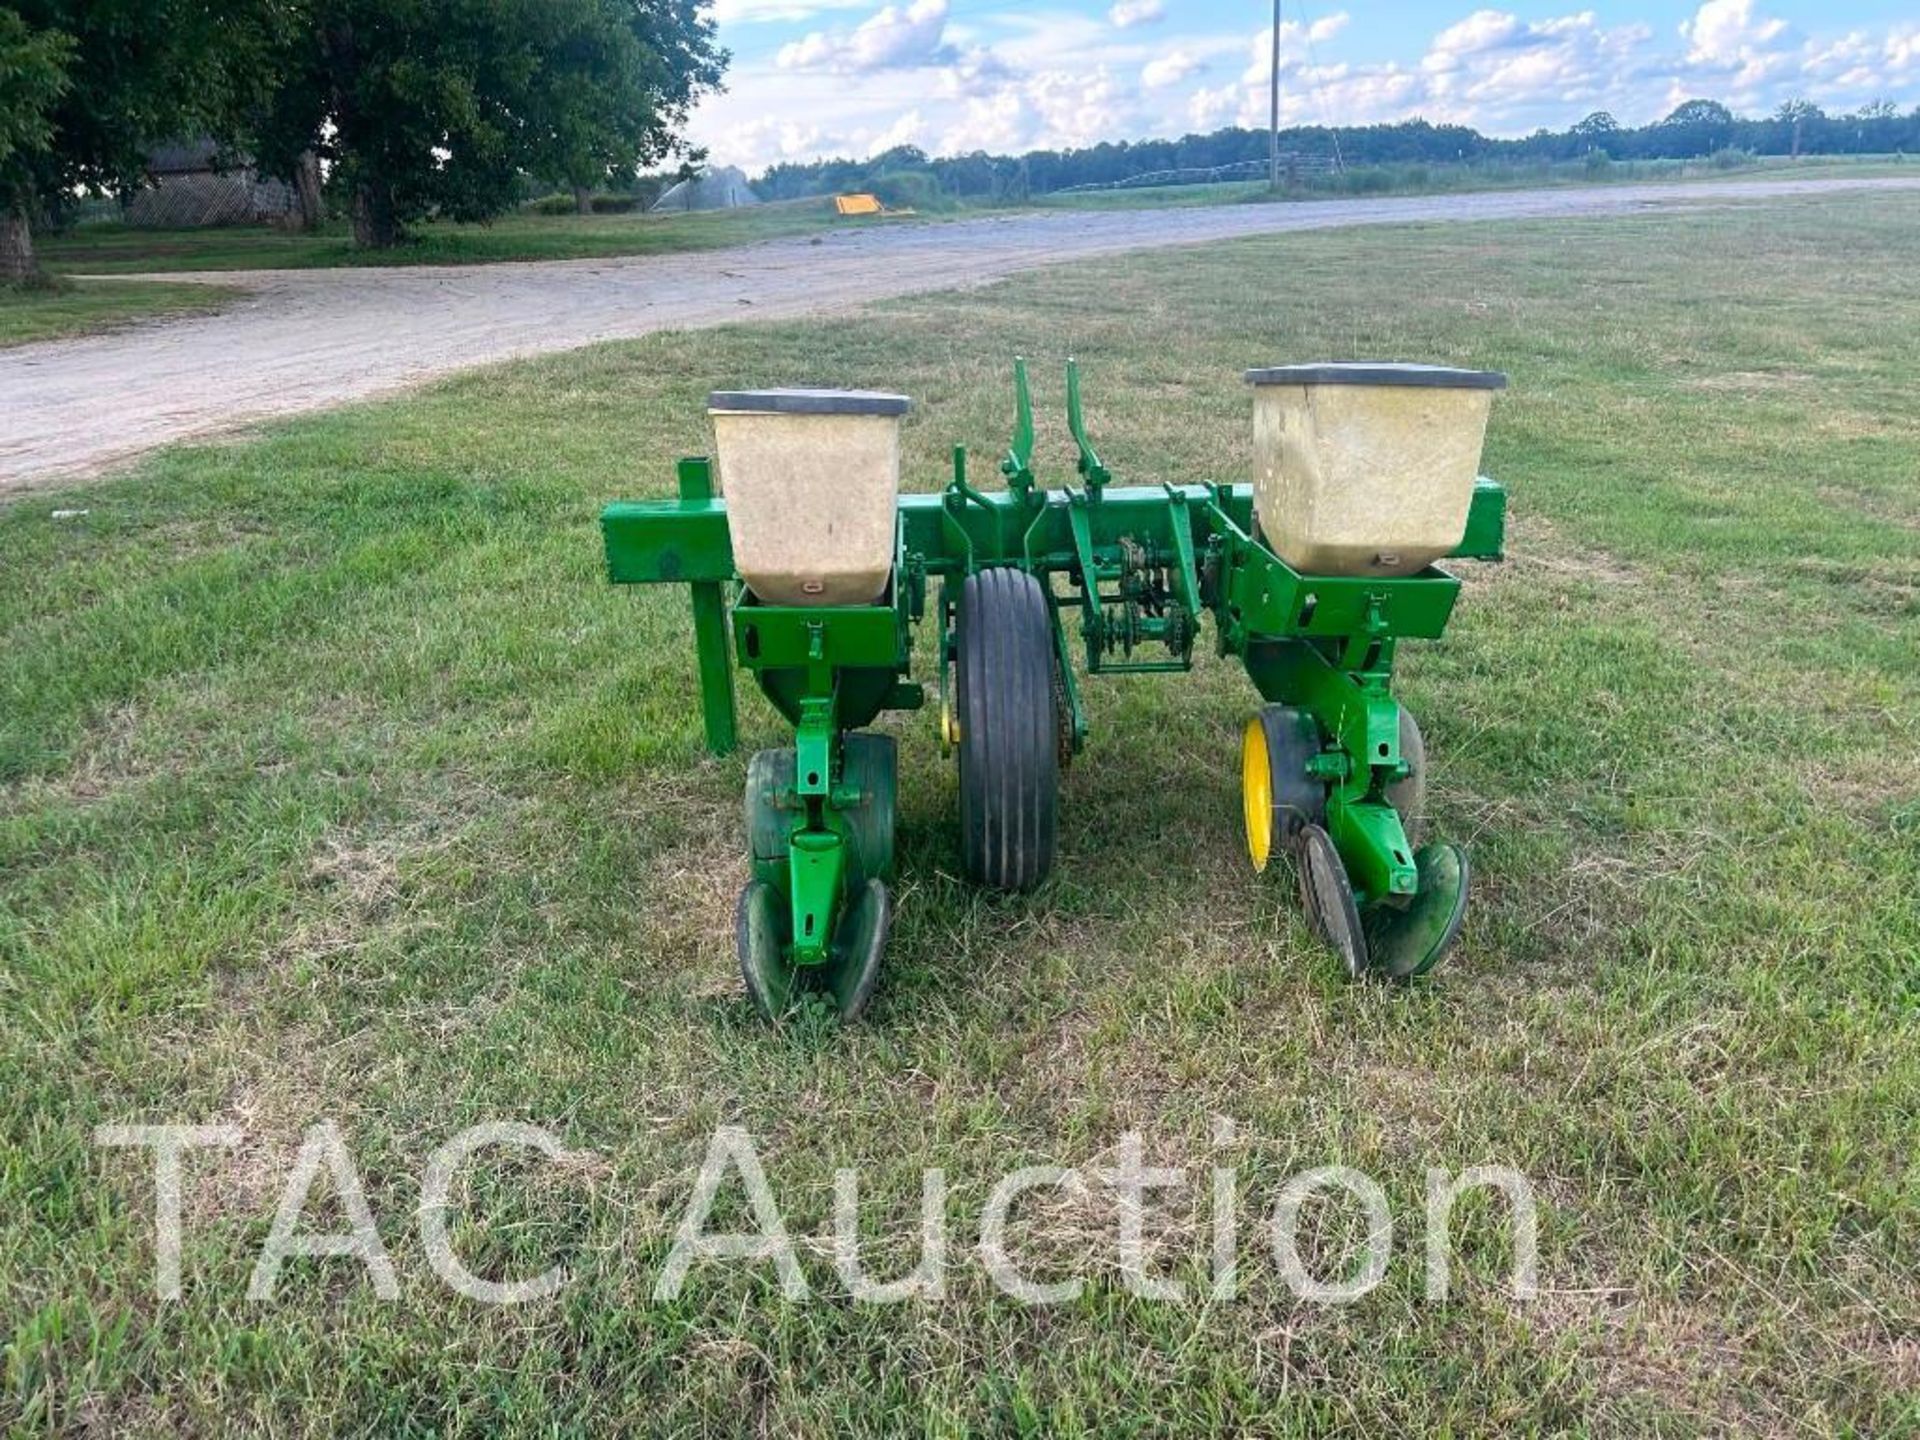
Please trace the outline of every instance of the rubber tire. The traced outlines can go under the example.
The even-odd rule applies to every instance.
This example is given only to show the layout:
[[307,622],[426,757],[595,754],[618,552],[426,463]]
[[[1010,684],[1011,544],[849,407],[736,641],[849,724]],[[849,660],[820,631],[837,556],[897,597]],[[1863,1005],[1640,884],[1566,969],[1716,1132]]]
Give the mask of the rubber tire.
[[1422,733],[1409,708],[1402,704],[1399,711],[1399,753],[1411,768],[1408,776],[1385,787],[1384,796],[1398,813],[1410,844],[1417,847],[1422,843],[1428,816],[1427,754]]
[[969,576],[962,587],[955,622],[956,705],[960,727],[959,776],[963,871],[981,886],[1008,891],[1030,891],[1046,880],[1055,859],[1060,767],[1051,607],[1039,581],[1024,571],[994,567]]
[[793,789],[797,756],[792,748],[763,750],[753,754],[748,767],[745,794],[745,818],[750,854],[755,861],[771,863],[783,862],[788,851],[790,830],[795,822],[794,812],[777,809],[772,801],[781,791]]
[[[1325,825],[1327,785],[1310,774],[1307,767],[1322,748],[1322,738],[1317,724],[1305,710],[1272,703],[1261,708],[1252,719],[1262,730],[1269,766],[1269,791],[1271,798],[1269,856],[1294,846],[1305,825]],[[1253,852],[1252,835],[1248,835],[1249,853]],[[1243,772],[1243,807],[1247,802],[1244,793],[1245,776]],[[1265,866],[1256,861],[1256,870]]]
[[897,741],[893,736],[851,731],[843,736],[844,779],[864,793],[862,803],[840,814],[849,828],[851,844],[849,894],[863,886],[869,880],[891,880],[894,868],[897,797]]

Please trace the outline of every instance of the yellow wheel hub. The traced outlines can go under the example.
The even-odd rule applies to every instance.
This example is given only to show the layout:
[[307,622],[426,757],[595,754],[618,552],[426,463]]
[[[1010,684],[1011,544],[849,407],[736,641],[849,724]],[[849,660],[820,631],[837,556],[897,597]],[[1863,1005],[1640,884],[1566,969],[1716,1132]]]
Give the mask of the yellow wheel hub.
[[1271,858],[1273,839],[1273,797],[1272,766],[1265,729],[1258,715],[1248,721],[1243,734],[1242,759],[1242,792],[1247,848],[1256,872],[1263,872]]

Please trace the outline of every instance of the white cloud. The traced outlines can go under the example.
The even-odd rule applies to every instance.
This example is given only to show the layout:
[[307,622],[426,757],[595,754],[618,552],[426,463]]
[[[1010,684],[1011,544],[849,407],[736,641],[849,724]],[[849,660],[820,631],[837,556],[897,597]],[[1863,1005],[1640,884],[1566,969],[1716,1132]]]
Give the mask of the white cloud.
[[868,0],[715,0],[711,17],[721,25],[736,26],[766,23],[795,23],[805,21],[830,11],[862,8]]
[[1205,68],[1204,63],[1186,50],[1175,49],[1145,65],[1141,71],[1141,83],[1147,90],[1158,90],[1179,84]]
[[[1283,20],[1280,29],[1280,45],[1282,68],[1307,56],[1314,45],[1330,42],[1346,28],[1350,18],[1346,12],[1336,12],[1304,26],[1297,21]],[[1254,35],[1249,46],[1250,61],[1243,82],[1250,86],[1268,86],[1272,72],[1273,28],[1269,25]]]
[[1009,155],[1027,147],[1024,140],[1029,133],[1029,122],[1021,95],[1011,87],[1005,87],[988,95],[969,99],[959,120],[945,134],[941,146],[942,151],[959,154],[980,150]]
[[[1497,133],[1515,133],[1543,124],[1570,124],[1581,107],[1615,96],[1646,58],[1640,53],[1653,36],[1645,26],[1603,27],[1592,10],[1530,23],[1504,10],[1479,9],[1437,31],[1417,58],[1367,64],[1315,64],[1315,45],[1330,39],[1347,17],[1336,14],[1303,34],[1282,25],[1282,123],[1366,124],[1421,116],[1439,123],[1469,124]],[[1195,96],[1191,108],[1196,120],[1255,125],[1265,124],[1271,30],[1255,35],[1238,95],[1209,90]]]
[[1696,65],[1739,65],[1747,62],[1752,55],[1769,47],[1787,31],[1786,21],[1754,16],[1752,0],[1706,0],[1691,20],[1681,23],[1680,34],[1691,42],[1687,60]]
[[1792,49],[1792,37],[1785,21],[1756,14],[1753,0],[1705,0],[1693,17],[1681,25],[1680,32],[1689,45],[1674,90],[1687,89],[1695,95],[1708,92],[1738,109],[1765,105],[1765,98],[1782,78],[1798,73],[1807,56]]
[[1526,28],[1516,15],[1491,10],[1479,10],[1439,32],[1433,39],[1421,63],[1423,69],[1433,72],[1455,69],[1472,57],[1508,45],[1525,36]]
[[1209,133],[1234,123],[1244,101],[1244,86],[1230,85],[1213,89],[1203,88],[1196,91],[1188,98],[1187,111],[1189,121],[1196,132]]
[[1888,35],[1885,48],[1888,65],[1892,71],[1903,74],[1910,69],[1920,72],[1920,25],[1900,27]]
[[1162,0],[1117,0],[1108,11],[1108,19],[1115,28],[1124,29],[1160,21],[1164,18],[1165,12]]
[[814,32],[781,48],[775,61],[780,67],[794,69],[829,69],[853,73],[939,63],[951,54],[943,44],[948,12],[948,0],[913,0],[905,5],[888,4],[849,32]]
[[949,99],[986,95],[995,87],[1011,79],[1018,73],[1010,67],[994,52],[984,47],[972,46],[954,55],[938,71],[937,94]]
[[1008,152],[1042,148],[1072,148],[1092,145],[1125,134],[1126,92],[1104,65],[1092,71],[1052,70],[1028,75],[1003,84],[990,93],[969,101],[965,115],[943,138],[942,151],[963,152],[980,149]]
[[1899,25],[1880,36],[1864,30],[1854,30],[1831,42],[1808,42],[1797,78],[1803,96],[1831,107],[1847,107],[1875,99],[1911,96],[1911,88],[1920,78],[1920,25]]
[[1078,71],[1059,71],[1036,76],[1029,81],[1028,100],[1040,120],[1040,130],[1046,146],[1089,146],[1115,137],[1125,93],[1103,65],[1090,76]]
[[885,130],[868,141],[865,147],[866,154],[870,157],[900,146],[920,143],[925,127],[920,111],[916,108],[903,113]]
[[[827,18],[790,43],[737,62],[727,92],[704,101],[691,137],[721,161],[756,169],[779,160],[866,154],[907,142],[940,153],[1055,148],[1267,123],[1270,36],[1267,29],[1221,30],[1196,25],[1188,8],[1153,0],[1094,0],[1084,9],[960,6],[968,18],[957,22],[946,0],[717,0],[722,15],[738,25],[783,15]],[[1480,0],[1466,0],[1425,35],[1411,34],[1389,60],[1342,54],[1350,26],[1345,12],[1284,23],[1280,34],[1283,124],[1364,124],[1420,117],[1506,135],[1569,124],[1592,109],[1609,109],[1628,125],[1657,119],[1682,98],[1720,98],[1741,113],[1765,113],[1787,98],[1806,97],[1837,113],[1883,95],[1909,108],[1920,80],[1920,24],[1866,25],[1806,37],[1768,10],[1782,0],[1692,0],[1692,13],[1661,32],[1639,23],[1606,24],[1592,8],[1531,19]],[[1378,54],[1381,36],[1370,31],[1365,53]]]

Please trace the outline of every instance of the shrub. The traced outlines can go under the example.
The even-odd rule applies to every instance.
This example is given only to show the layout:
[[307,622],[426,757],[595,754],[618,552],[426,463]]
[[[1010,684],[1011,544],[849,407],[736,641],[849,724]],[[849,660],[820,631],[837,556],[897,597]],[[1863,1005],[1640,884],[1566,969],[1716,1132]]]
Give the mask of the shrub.
[[[631,192],[594,192],[589,201],[592,214],[623,214],[648,208],[659,192],[659,186],[638,186]],[[529,213],[545,216],[564,216],[577,214],[577,204],[571,192],[563,191],[550,194],[529,202],[524,208]]]
[[889,209],[913,209],[921,211],[939,211],[950,207],[951,201],[941,190],[938,180],[930,171],[897,170],[874,177],[869,184],[869,189]]

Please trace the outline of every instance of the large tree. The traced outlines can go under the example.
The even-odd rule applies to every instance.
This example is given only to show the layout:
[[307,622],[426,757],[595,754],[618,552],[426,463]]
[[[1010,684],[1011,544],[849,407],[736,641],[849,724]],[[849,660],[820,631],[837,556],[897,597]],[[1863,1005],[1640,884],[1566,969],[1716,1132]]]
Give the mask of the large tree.
[[279,85],[257,134],[259,160],[268,169],[290,169],[304,149],[322,155],[351,199],[356,242],[369,247],[389,247],[402,239],[409,224],[429,215],[481,221],[509,207],[523,171],[582,189],[659,159],[670,150],[695,96],[718,83],[726,57],[716,46],[706,0],[305,0],[302,26],[275,68]]
[[16,282],[29,278],[34,271],[29,218],[35,199],[34,162],[48,151],[53,135],[52,110],[69,85],[66,68],[72,52],[72,39],[59,31],[31,28],[16,12],[0,8],[0,280]]
[[141,182],[149,145],[188,133],[226,131],[246,86],[254,82],[268,29],[281,8],[274,0],[9,0],[0,7],[0,279],[21,280],[33,275],[32,223],[60,213],[81,186],[120,191]]
[[1708,154],[1730,145],[1736,123],[1735,115],[1722,103],[1705,99],[1692,99],[1684,102],[1671,111],[1659,125],[1669,141],[1672,152],[1682,156]]

